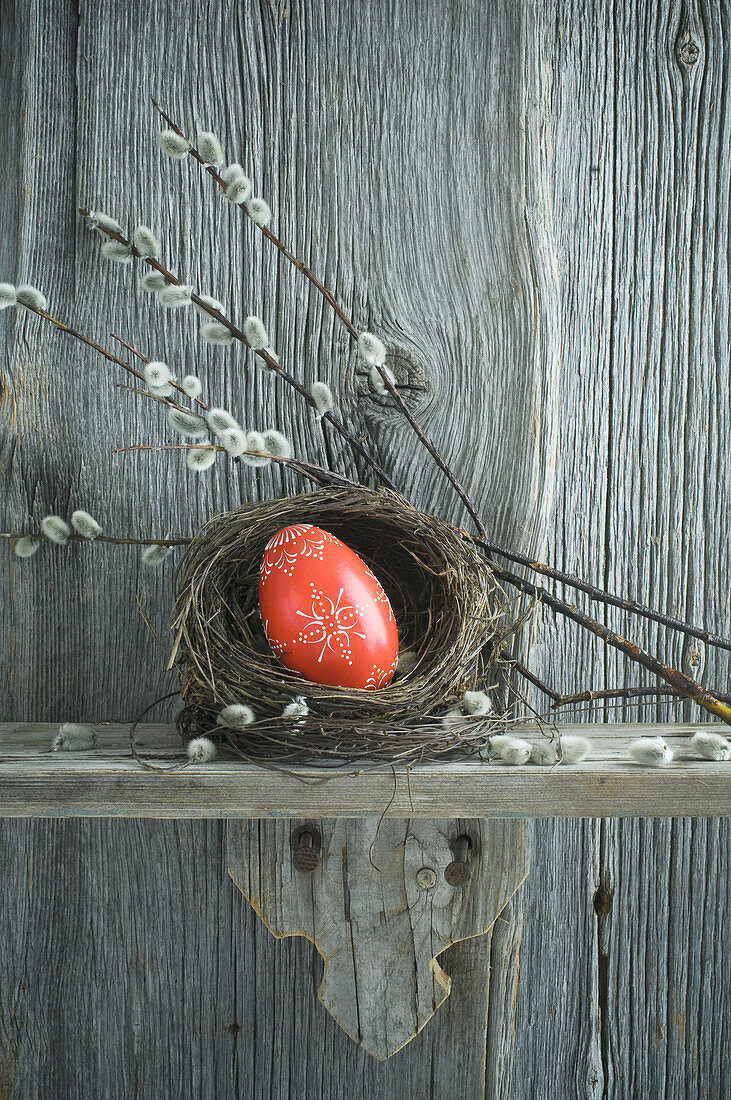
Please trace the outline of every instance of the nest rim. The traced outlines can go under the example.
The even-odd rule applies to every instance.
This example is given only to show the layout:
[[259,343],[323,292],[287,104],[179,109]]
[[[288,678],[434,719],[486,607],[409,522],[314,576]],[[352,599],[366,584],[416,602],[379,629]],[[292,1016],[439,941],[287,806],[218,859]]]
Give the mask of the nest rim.
[[[515,627],[506,623],[506,603],[488,563],[467,535],[430,513],[422,512],[391,490],[327,487],[285,498],[248,503],[211,518],[195,535],[175,573],[175,601],[170,623],[175,636],[175,665],[182,679],[183,710],[177,722],[182,737],[208,736],[228,745],[247,759],[301,761],[371,759],[393,760],[414,753],[421,759],[482,751],[493,733],[503,732],[509,718],[494,714],[478,720],[444,721],[444,714],[466,690],[485,687],[490,678],[505,686],[505,662],[500,656],[501,642]],[[399,628],[399,656],[407,649],[417,652],[416,665],[377,690],[341,688],[317,684],[282,666],[268,646],[258,613],[258,569],[264,548],[273,534],[294,523],[311,523],[335,534],[362,558],[385,588]],[[238,731],[216,724],[220,709],[235,702],[251,706],[258,720]],[[310,711],[306,719],[285,720],[281,710],[296,696],[305,696]]]

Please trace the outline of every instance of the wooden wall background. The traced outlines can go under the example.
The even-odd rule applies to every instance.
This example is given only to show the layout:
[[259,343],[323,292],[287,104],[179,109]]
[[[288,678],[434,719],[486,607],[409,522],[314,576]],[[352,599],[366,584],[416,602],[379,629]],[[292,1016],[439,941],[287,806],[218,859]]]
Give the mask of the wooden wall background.
[[[158,228],[169,260],[202,290],[221,296],[236,316],[261,311],[281,355],[303,379],[328,376],[400,485],[423,506],[462,515],[388,405],[369,394],[343,332],[296,278],[188,166],[160,160],[148,95],[157,94],[187,129],[212,126],[270,200],[281,235],[333,285],[359,323],[385,335],[418,413],[480,503],[495,537],[727,634],[731,628],[729,573],[729,196],[731,7],[725,2],[489,2],[298,0],[280,3],[5,0],[0,9],[0,279],[39,284],[57,314],[103,340],[115,330],[186,372],[197,368],[219,402],[284,428],[308,457],[326,455],[319,428],[237,353],[200,348],[190,316],[162,316],[126,272],[103,266],[75,211],[80,203]],[[0,822],[0,1097],[169,1096],[472,1098],[482,1093],[512,1099],[731,1095],[728,1019],[729,821],[560,821],[535,824],[532,875],[490,939],[453,947],[444,967],[456,977],[451,1001],[419,1038],[383,1065],[348,1041],[314,998],[321,963],[310,943],[272,940],[223,871],[224,822],[38,821]],[[118,388],[110,369],[26,314],[1,316],[0,451],[5,530],[84,506],[118,533],[187,534],[211,513],[247,497],[295,490],[279,473],[186,475],[167,453],[112,458],[111,446],[165,437],[154,411]],[[133,549],[75,548],[0,563],[2,719],[127,719],[164,688],[163,662],[135,607],[138,594],[151,621],[164,628],[173,564],[144,572]],[[533,668],[567,689],[635,680],[614,655],[546,615],[523,642]],[[634,638],[722,686],[727,680],[725,657],[694,652],[653,624],[630,624]],[[327,454],[351,471],[350,457],[332,440]],[[644,707],[647,721],[683,712]]]

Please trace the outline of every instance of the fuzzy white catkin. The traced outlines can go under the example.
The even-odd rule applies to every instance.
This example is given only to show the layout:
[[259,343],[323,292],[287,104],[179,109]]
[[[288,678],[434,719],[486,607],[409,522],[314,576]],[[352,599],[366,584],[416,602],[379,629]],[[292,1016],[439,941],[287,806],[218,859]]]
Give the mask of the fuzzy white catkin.
[[290,441],[279,431],[275,429],[269,429],[263,433],[263,437],[266,451],[276,457],[284,459],[289,459],[292,455],[292,447]]
[[282,712],[282,717],[286,719],[304,719],[309,713],[309,707],[304,696],[299,695],[294,697],[291,702],[285,705]]
[[48,515],[41,520],[41,528],[46,538],[61,546],[65,545],[68,541],[71,531],[69,526],[59,515]]
[[492,704],[486,693],[482,691],[466,691],[461,698],[461,705],[467,714],[479,716],[486,715],[492,712]]
[[172,428],[182,436],[190,438],[201,438],[207,435],[208,429],[206,422],[203,418],[187,411],[183,411],[171,406],[168,410],[167,416],[168,422]]
[[673,751],[659,735],[654,737],[643,737],[631,744],[629,750],[631,755],[636,762],[648,766],[666,766],[672,762],[674,755]]
[[383,365],[386,357],[386,348],[382,341],[372,333],[368,332],[362,332],[358,338],[358,350],[363,360],[368,364],[374,366]]
[[116,263],[125,264],[130,263],[133,257],[131,247],[111,238],[104,241],[101,247],[101,252],[104,258]]
[[220,433],[221,444],[229,455],[233,457],[239,457],[247,448],[247,434],[241,429],[236,427],[226,429]]
[[162,387],[169,383],[172,376],[168,367],[165,363],[157,361],[152,361],[144,365],[143,370],[143,376],[148,386]]
[[251,182],[244,174],[235,176],[227,183],[224,194],[227,200],[233,204],[238,204],[246,203],[250,198],[252,190]]
[[[253,430],[246,433],[246,450],[253,452],[262,452],[266,453],[267,449],[263,434]],[[257,468],[264,467],[270,464],[270,460],[264,453],[260,456],[250,455],[245,454],[241,456],[241,460],[246,466]]]
[[59,729],[52,743],[52,751],[80,751],[92,749],[95,743],[95,735],[93,725],[81,723],[64,723]]
[[264,227],[268,225],[272,217],[272,212],[267,202],[262,197],[252,197],[247,201],[246,206],[247,212],[256,225],[260,227]]
[[156,544],[152,544],[145,547],[141,554],[141,562],[148,567],[156,567],[162,564],[171,552],[172,547]]
[[547,740],[543,739],[533,743],[531,747],[529,759],[531,763],[543,766],[552,766],[558,762],[558,745]]
[[222,169],[220,174],[225,184],[231,183],[234,179],[241,178],[246,178],[245,172],[242,166],[239,163],[233,162]]
[[102,529],[99,523],[87,512],[83,510],[75,510],[71,516],[71,524],[78,534],[87,539],[93,539],[97,537],[102,533]]
[[217,451],[212,447],[202,447],[200,448],[192,448],[187,451],[186,464],[189,469],[195,472],[202,472],[209,469],[215,462]]
[[168,285],[168,281],[164,275],[157,271],[150,271],[141,278],[140,283],[142,289],[148,292],[158,292]]
[[691,749],[707,760],[724,761],[731,760],[731,742],[721,735],[710,731],[698,731],[692,737],[690,743]]
[[47,303],[45,296],[36,288],[30,285],[25,284],[17,287],[16,292],[17,302],[35,309],[46,311]]
[[384,381],[381,371],[386,375],[391,385],[396,386],[396,380],[392,371],[387,367],[382,367],[372,366],[369,373],[370,383],[375,392],[380,396],[385,396],[389,392]]
[[247,317],[244,322],[243,327],[244,335],[249,346],[254,350],[260,350],[264,349],[268,346],[269,342],[268,334],[264,325],[260,318],[252,315]]
[[528,761],[531,751],[531,745],[525,740],[508,736],[492,737],[490,744],[496,749],[500,760],[504,763],[511,766],[523,765]]
[[321,416],[333,409],[334,405],[334,398],[330,388],[324,381],[318,380],[310,386],[310,393],[314,401],[316,412]]
[[167,129],[162,131],[158,134],[158,144],[163,153],[172,158],[177,159],[182,159],[187,155],[191,147],[191,143],[183,136],[172,130]]
[[6,283],[0,283],[0,310],[16,305],[17,301],[17,296],[15,288],[13,285]]
[[463,720],[464,716],[460,708],[453,708],[446,713],[442,718],[441,723],[443,729],[448,730],[452,727],[458,724]]
[[193,399],[199,397],[202,391],[202,383],[196,376],[188,375],[181,380],[181,386],[186,395]]
[[180,308],[191,304],[191,297],[192,287],[187,285],[181,285],[169,284],[158,292],[157,300],[163,306],[167,308]]
[[89,212],[87,219],[88,225],[92,230],[96,230],[103,233],[108,231],[117,233],[123,235],[123,228],[117,221],[105,213],[101,212]]
[[589,755],[592,747],[592,742],[586,737],[579,735],[567,735],[561,735],[561,764],[573,764],[578,763]]
[[171,396],[175,391],[172,382],[157,386],[152,385],[148,386],[150,394],[159,398],[165,398]]
[[217,718],[217,724],[228,728],[237,729],[242,729],[251,724],[255,721],[255,716],[252,708],[244,704],[233,704],[222,708]]
[[200,337],[205,342],[221,346],[228,346],[232,344],[233,340],[233,336],[228,327],[216,320],[211,320],[201,325],[200,330]]
[[[160,246],[158,241],[152,230],[148,227],[143,225],[139,225],[134,229],[132,241],[135,250],[140,258],[156,258],[159,254],[160,250]],[[156,274],[162,274],[157,271]]]
[[224,305],[218,300],[210,296],[203,294],[198,294],[199,302],[193,302],[193,307],[198,314],[206,319],[209,315],[208,310],[214,310],[221,313],[225,312]]
[[233,416],[226,410],[219,408],[212,408],[207,411],[205,415],[206,420],[211,431],[216,434],[220,434],[224,431],[230,429],[240,429],[240,426]]
[[212,166],[217,167],[223,162],[223,151],[220,142],[214,133],[209,131],[201,131],[197,133],[196,144],[198,153],[205,163]]
[[193,739],[189,741],[186,748],[186,752],[189,759],[197,763],[206,763],[212,761],[217,756],[217,750],[213,741],[209,738],[201,736]]
[[31,536],[22,536],[14,540],[13,547],[14,554],[19,558],[26,559],[34,555],[40,547],[40,540],[36,539]]

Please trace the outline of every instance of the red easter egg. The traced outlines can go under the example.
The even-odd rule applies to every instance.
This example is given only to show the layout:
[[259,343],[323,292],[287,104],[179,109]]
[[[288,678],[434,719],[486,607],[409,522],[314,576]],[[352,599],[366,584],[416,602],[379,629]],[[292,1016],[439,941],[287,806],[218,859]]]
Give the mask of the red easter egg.
[[331,533],[311,524],[298,524],[282,529],[270,539],[263,554],[259,576],[259,606],[265,633],[273,652],[285,667],[316,683],[347,688],[378,689],[390,683],[398,661],[398,634],[390,602],[377,578],[357,554]]

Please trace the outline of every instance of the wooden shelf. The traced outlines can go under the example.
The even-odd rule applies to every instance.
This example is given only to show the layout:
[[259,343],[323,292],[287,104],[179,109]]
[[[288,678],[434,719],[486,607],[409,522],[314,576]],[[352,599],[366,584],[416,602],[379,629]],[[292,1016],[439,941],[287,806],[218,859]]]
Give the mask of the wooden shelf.
[[[86,816],[160,818],[359,818],[374,815],[427,818],[472,817],[723,816],[731,814],[731,762],[716,763],[692,757],[688,739],[696,729],[713,728],[725,733],[725,726],[661,725],[562,725],[563,732],[582,732],[593,739],[592,756],[582,764],[549,768],[530,765],[511,767],[475,760],[392,769],[390,765],[351,765],[326,770],[306,766],[289,769],[291,774],[224,759],[171,772],[148,771],[130,756],[127,726],[108,724],[97,725],[97,748],[83,752],[50,752],[57,724],[0,724],[0,817]],[[181,758],[181,745],[172,726],[148,725],[138,728],[137,749],[161,765]],[[642,734],[661,733],[675,749],[676,760],[667,768],[646,768],[631,762],[627,745]],[[515,732],[530,739],[539,735],[533,726]]]

